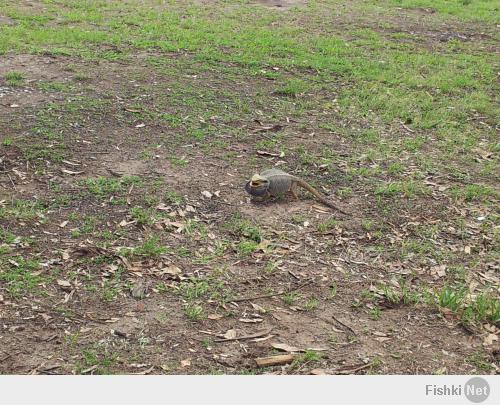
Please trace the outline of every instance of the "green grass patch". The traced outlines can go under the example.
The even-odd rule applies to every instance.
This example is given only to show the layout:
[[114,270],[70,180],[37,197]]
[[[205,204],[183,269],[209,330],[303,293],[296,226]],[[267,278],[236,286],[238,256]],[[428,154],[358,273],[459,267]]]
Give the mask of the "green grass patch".
[[21,257],[13,257],[9,259],[0,259],[0,281],[4,288],[12,297],[17,298],[34,292],[38,286],[48,279],[40,274],[40,265],[36,260],[25,259]]
[[24,83],[25,78],[24,74],[14,71],[12,71],[5,74],[5,80],[8,85],[14,87],[21,87]]

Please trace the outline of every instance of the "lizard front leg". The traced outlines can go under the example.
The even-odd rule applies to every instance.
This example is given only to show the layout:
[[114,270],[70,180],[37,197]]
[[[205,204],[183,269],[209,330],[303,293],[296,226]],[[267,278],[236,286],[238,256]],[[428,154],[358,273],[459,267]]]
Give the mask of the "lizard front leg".
[[264,202],[270,199],[271,196],[269,192],[266,192],[264,195],[260,196],[252,196],[252,201],[257,202]]

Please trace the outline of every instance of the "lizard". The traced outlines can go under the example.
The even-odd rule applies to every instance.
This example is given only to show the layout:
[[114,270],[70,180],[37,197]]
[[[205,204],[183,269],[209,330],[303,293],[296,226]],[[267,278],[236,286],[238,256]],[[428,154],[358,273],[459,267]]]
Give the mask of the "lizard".
[[345,215],[349,215],[349,214],[340,209],[328,200],[314,188],[302,179],[278,169],[273,168],[273,169],[264,170],[259,174],[254,174],[250,180],[245,184],[245,190],[252,196],[255,201],[263,201],[273,197],[284,195],[286,192],[290,192],[295,199],[298,200],[297,188],[301,187],[312,193],[321,203],[329,207],[337,210]]

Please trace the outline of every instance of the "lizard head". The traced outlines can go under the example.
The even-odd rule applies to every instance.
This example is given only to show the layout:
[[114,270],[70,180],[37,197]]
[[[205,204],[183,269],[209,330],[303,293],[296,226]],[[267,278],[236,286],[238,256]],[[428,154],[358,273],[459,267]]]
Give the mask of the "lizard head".
[[248,193],[254,196],[263,196],[266,194],[269,187],[269,181],[267,178],[263,177],[256,173],[246,184],[245,189]]

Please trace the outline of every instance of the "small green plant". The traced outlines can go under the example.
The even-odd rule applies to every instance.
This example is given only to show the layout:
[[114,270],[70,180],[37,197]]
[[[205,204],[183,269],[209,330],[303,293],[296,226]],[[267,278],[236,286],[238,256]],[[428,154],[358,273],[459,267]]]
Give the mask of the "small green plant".
[[307,90],[309,86],[306,82],[300,79],[290,79],[281,86],[276,90],[276,94],[293,97],[296,97]]
[[68,84],[59,82],[46,82],[42,81],[37,83],[37,86],[39,90],[47,92],[67,92],[71,90],[71,88]]
[[385,183],[380,185],[375,188],[375,195],[379,196],[392,197],[399,195],[404,196],[408,198],[412,198],[418,195],[424,195],[429,193],[429,189],[424,184],[417,182],[413,180],[405,181],[393,182]]
[[264,269],[265,272],[271,274],[275,272],[278,266],[278,264],[277,263],[272,261],[268,261],[265,266]]
[[8,85],[14,87],[20,87],[23,83],[25,78],[23,74],[19,72],[13,71],[12,71],[5,74],[5,80]]
[[199,305],[187,305],[185,309],[185,313],[188,319],[191,321],[195,322],[200,320],[205,317],[204,316],[204,312],[203,308]]
[[142,245],[131,250],[125,251],[127,255],[128,254],[143,256],[148,257],[155,257],[165,253],[169,250],[168,247],[161,245],[158,236],[151,236],[144,241]]
[[453,312],[457,312],[461,307],[464,300],[466,294],[466,290],[462,287],[454,288],[446,284],[441,290],[437,292],[437,303],[440,307],[447,308],[453,311]]
[[182,295],[186,300],[191,301],[202,297],[208,293],[210,286],[207,280],[196,278],[191,278],[189,281],[185,281],[180,284],[179,290]]
[[487,354],[483,352],[479,351],[474,352],[465,358],[466,362],[472,365],[478,369],[486,373],[487,373],[494,369],[494,367],[492,363],[489,359]]
[[130,209],[129,213],[132,218],[132,219],[136,221],[137,225],[149,225],[153,223],[154,221],[153,213],[151,211],[138,206],[137,206]]
[[290,306],[294,305],[298,298],[298,296],[297,292],[291,292],[282,296],[282,299],[284,303]]
[[462,188],[455,186],[450,188],[449,191],[452,197],[456,200],[462,199],[468,202],[477,201],[483,201],[488,197],[492,196],[496,194],[495,190],[491,187],[479,184],[468,184]]
[[133,184],[136,185],[142,184],[140,178],[136,176],[125,176],[119,179],[115,178],[110,178],[100,176],[102,177],[87,179],[82,182],[82,183],[87,189],[90,193],[100,197],[104,197],[113,194],[118,193],[124,189],[124,188]]
[[375,320],[379,320],[381,318],[381,314],[382,314],[381,310],[379,307],[375,307],[371,309],[370,308],[369,314],[371,319],[377,321]]
[[247,220],[243,219],[238,215],[236,215],[227,223],[226,228],[237,236],[241,237],[242,236],[252,241],[260,243],[263,237],[260,229]]
[[37,261],[21,258],[23,257],[13,257],[8,261],[4,261],[0,259],[0,281],[4,282],[6,290],[12,297],[17,298],[23,295],[34,291],[38,285],[46,281],[46,278],[38,274],[37,270],[39,270],[40,265]]
[[120,290],[119,286],[111,283],[112,282],[106,281],[103,286],[102,289],[102,299],[105,301],[109,302],[113,301],[118,297]]
[[336,219],[332,218],[318,224],[317,228],[319,232],[324,233],[329,231],[337,226],[338,226],[338,222]]
[[341,198],[347,198],[351,196],[353,192],[352,188],[350,187],[342,187],[337,190],[337,195]]
[[333,283],[330,288],[330,298],[332,298],[332,299],[336,297],[338,288],[337,289],[337,284]]
[[319,304],[319,300],[315,298],[311,298],[304,304],[304,308],[309,311],[317,308]]
[[401,302],[401,298],[400,295],[388,286],[385,284],[383,284],[378,287],[382,290],[382,295],[389,304],[393,305],[397,305]]
[[257,249],[258,245],[258,243],[252,240],[241,240],[236,246],[236,250],[239,256],[244,257],[251,255]]
[[184,199],[181,195],[173,191],[166,191],[163,198],[165,202],[172,204],[179,205],[183,204],[185,200]]
[[461,318],[464,323],[471,323],[487,321],[491,322],[492,324],[496,324],[500,323],[500,300],[487,293],[482,293],[478,295],[467,304],[463,310]]
[[361,224],[364,230],[369,231],[373,230],[374,226],[374,221],[369,219],[363,218]]
[[9,146],[13,145],[13,139],[9,137],[7,137],[3,139],[2,144],[4,146]]
[[41,203],[35,201],[23,200],[15,200],[9,204],[5,206],[0,206],[0,219],[5,218],[12,218],[18,220],[25,221],[38,219],[39,220],[44,218],[44,214],[45,208]]
[[169,160],[172,165],[177,166],[185,166],[188,162],[188,161],[182,158],[177,157],[173,156],[169,158]]
[[292,368],[295,368],[302,365],[307,364],[315,363],[321,360],[322,356],[322,353],[312,350],[307,349],[303,354],[302,354],[295,359],[292,363]]
[[295,214],[290,217],[292,223],[298,225],[303,225],[306,220],[306,217],[303,215],[299,214]]
[[91,370],[95,374],[111,374],[111,368],[116,361],[118,357],[116,354],[102,353],[102,349],[89,349],[83,351],[82,358],[75,366],[75,374],[81,374],[87,370]]

